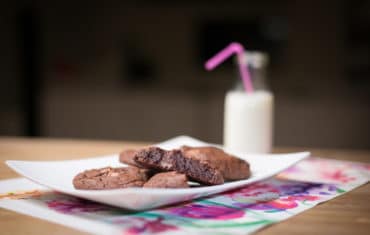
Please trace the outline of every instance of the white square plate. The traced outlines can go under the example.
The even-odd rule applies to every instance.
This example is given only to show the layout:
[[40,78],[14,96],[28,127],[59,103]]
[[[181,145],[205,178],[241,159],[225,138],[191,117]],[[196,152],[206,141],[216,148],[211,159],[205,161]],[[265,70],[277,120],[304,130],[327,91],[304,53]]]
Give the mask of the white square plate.
[[[7,165],[21,175],[30,179],[35,182],[60,192],[87,199],[123,208],[134,210],[145,210],[184,201],[215,194],[247,185],[270,177],[284,170],[310,155],[308,152],[295,153],[289,154],[268,154],[264,155],[248,154],[239,153],[225,150],[226,151],[246,160],[250,163],[252,174],[249,179],[225,183],[221,185],[200,187],[181,189],[161,189],[139,188],[132,188],[108,190],[78,190],[73,187],[72,180],[75,175],[80,172],[89,169],[110,166],[114,167],[123,166],[118,160],[118,154],[93,158],[76,160],[60,161],[6,161]],[[180,136],[158,144],[157,146],[167,149],[177,148],[183,145],[194,146],[198,146],[213,145],[185,136]]]

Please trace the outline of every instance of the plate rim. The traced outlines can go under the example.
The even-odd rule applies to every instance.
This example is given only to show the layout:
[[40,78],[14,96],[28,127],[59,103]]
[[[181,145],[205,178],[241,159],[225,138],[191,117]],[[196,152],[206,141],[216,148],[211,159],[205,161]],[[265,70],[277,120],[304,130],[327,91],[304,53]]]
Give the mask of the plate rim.
[[[63,192],[68,194],[77,195],[86,194],[91,196],[95,195],[100,196],[115,194],[128,193],[149,193],[158,195],[163,194],[163,189],[157,188],[152,188],[132,187],[120,189],[89,190],[68,189],[52,186],[39,181],[39,180],[29,176],[19,167],[19,163],[23,164],[32,163],[55,163],[59,164],[66,161],[32,161],[12,160],[8,160],[4,162],[13,170],[22,176],[36,183],[57,191]],[[272,177],[277,174],[296,164],[301,161],[310,156],[310,152],[294,152],[296,153],[278,154],[281,155],[292,155],[291,158],[296,157],[297,159],[291,163],[271,175],[254,178],[250,178],[242,180],[227,182],[223,184],[217,185],[207,186],[196,188],[172,188],[166,189],[166,193],[173,195],[179,194],[200,193],[205,193],[217,190],[226,191],[244,186],[265,179]],[[76,161],[92,159],[95,158],[87,158],[87,159],[65,160],[70,162]],[[107,155],[105,156],[100,156],[99,158],[106,157],[114,155]]]

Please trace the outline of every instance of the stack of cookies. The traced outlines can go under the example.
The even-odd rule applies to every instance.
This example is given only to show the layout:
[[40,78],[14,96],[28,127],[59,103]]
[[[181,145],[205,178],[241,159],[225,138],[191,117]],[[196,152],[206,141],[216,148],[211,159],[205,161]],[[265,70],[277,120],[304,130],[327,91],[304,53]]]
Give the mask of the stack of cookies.
[[245,161],[229,154],[218,148],[214,147],[193,147],[183,146],[179,149],[167,150],[152,146],[136,150],[126,150],[120,153],[119,161],[130,166],[116,168],[108,167],[97,169],[87,170],[75,176],[73,180],[73,184],[76,189],[95,190],[124,188],[131,187],[162,188],[189,188],[188,180],[204,185],[217,185],[222,184],[227,181],[231,181],[245,179],[250,176],[250,169],[249,164]]

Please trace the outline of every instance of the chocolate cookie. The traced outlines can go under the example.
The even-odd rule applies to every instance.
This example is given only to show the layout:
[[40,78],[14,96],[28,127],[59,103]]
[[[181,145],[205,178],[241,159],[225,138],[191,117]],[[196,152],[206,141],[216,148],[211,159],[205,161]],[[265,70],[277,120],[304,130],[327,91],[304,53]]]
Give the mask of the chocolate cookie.
[[73,180],[73,184],[76,189],[94,190],[109,189],[125,188],[130,187],[141,187],[149,178],[148,174],[148,170],[136,168],[137,167],[126,167],[116,168],[106,167],[104,168],[87,170],[76,175]]
[[143,167],[138,163],[134,161],[134,157],[138,150],[133,149],[129,149],[121,152],[119,156],[119,160],[120,162],[131,166],[135,166],[141,168]]
[[150,178],[149,181],[146,182],[143,187],[154,188],[188,188],[187,177],[185,174],[178,173],[174,171],[170,171],[172,172],[167,172],[159,173]]
[[148,168],[153,169],[157,169],[163,171],[176,171],[180,173],[186,174],[189,178],[195,181],[208,185],[213,185],[222,184],[224,181],[223,177],[219,170],[212,166],[207,162],[198,159],[186,157],[181,150],[175,150],[167,151],[157,147],[151,147],[140,150],[134,157],[134,161]]
[[226,153],[222,150],[218,148],[214,147],[192,147],[184,146],[180,148],[182,152],[186,157],[193,159],[197,159],[206,162],[220,171],[223,176],[224,180],[236,180],[245,179],[250,176],[250,169],[249,164],[245,161],[241,159]]

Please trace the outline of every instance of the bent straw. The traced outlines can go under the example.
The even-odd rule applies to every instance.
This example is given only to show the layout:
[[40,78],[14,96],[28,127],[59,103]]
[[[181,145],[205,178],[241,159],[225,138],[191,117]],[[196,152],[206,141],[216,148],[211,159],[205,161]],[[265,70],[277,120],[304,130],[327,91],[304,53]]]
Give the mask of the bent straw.
[[239,43],[235,42],[232,42],[225,48],[219,52],[205,63],[205,67],[208,71],[212,70],[227,59],[229,57],[235,53],[237,55],[237,59],[239,68],[239,72],[246,92],[251,93],[253,92],[253,87],[248,69],[247,64],[243,64],[244,47]]

